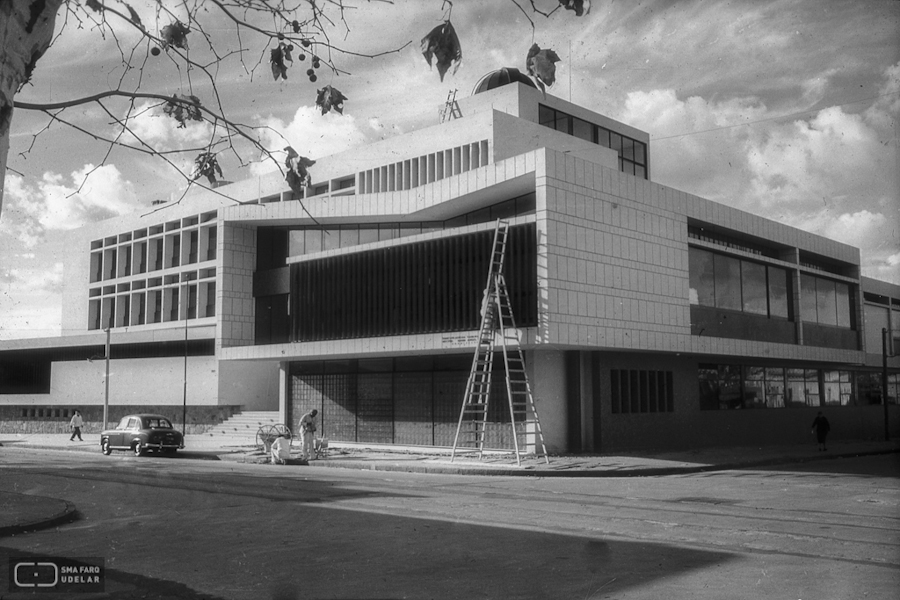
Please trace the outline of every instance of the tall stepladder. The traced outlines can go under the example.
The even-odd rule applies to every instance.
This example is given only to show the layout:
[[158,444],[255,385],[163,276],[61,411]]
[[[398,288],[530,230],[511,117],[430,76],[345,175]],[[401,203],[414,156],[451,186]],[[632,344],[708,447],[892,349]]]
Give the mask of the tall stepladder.
[[509,233],[509,223],[500,219],[496,223],[487,280],[481,305],[481,322],[477,344],[468,378],[451,456],[451,463],[459,452],[474,452],[482,459],[490,429],[489,412],[494,361],[498,344],[504,370],[513,448],[497,448],[498,451],[511,450],[515,453],[517,464],[521,466],[521,456],[529,454],[527,440],[529,433],[534,436],[533,446],[536,456],[539,448],[542,456],[549,462],[536,407],[527,374],[503,270]]

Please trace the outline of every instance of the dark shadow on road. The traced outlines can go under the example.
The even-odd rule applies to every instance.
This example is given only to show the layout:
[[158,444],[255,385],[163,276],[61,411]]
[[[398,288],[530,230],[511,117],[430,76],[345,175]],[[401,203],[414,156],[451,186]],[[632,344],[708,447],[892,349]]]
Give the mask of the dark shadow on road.
[[[174,540],[165,548],[145,541],[101,547],[110,578],[108,590],[116,598],[255,599],[291,600],[371,598],[501,599],[589,599],[613,598],[635,588],[673,592],[670,597],[690,597],[683,578],[700,571],[720,568],[739,557],[729,553],[659,543],[574,536],[522,529],[397,516],[284,502],[266,503],[264,520],[241,522],[249,507],[222,506],[217,521],[228,526],[213,528],[201,521],[188,528],[185,521],[152,522],[157,540]],[[56,532],[39,532],[29,536],[29,541],[53,548],[61,557],[96,556],[99,539],[87,540],[77,531],[68,532],[63,528]],[[23,552],[0,547],[0,558]],[[132,522],[131,530],[148,531]],[[150,577],[135,572],[165,574]]]
[[[103,574],[103,591],[91,593],[73,592],[71,597],[112,598],[119,600],[225,600],[221,597],[198,592],[190,587],[176,582],[129,573],[106,567]],[[16,563],[21,559],[37,562],[44,562],[60,556],[56,555],[38,554],[31,552],[0,547],[0,565],[4,574],[0,597],[6,600],[49,598],[61,598],[60,593],[53,589],[45,588],[37,589],[16,586],[12,580],[7,580],[6,574],[11,573]],[[79,557],[66,557],[75,559]]]

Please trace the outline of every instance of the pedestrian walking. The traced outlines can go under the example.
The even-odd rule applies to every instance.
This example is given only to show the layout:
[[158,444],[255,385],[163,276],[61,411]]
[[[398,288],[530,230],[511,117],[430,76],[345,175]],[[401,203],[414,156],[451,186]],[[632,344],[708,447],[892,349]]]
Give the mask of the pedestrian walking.
[[300,422],[301,446],[301,459],[307,462],[314,453],[316,425],[315,421],[318,411],[315,408],[301,417]]
[[812,432],[816,434],[818,445],[818,451],[827,451],[826,442],[826,437],[830,430],[830,425],[827,419],[820,410],[812,424]]
[[81,428],[83,427],[84,423],[83,419],[79,410],[76,409],[72,418],[69,424],[72,430],[72,434],[69,441],[73,441],[77,435],[79,441],[83,441],[81,434]]

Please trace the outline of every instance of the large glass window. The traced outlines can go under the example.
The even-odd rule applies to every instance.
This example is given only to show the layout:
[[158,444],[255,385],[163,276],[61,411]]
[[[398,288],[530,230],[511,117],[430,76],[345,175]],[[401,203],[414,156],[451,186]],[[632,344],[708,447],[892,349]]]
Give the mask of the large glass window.
[[785,383],[783,368],[779,368],[755,366],[745,366],[744,371],[743,408],[783,408]]
[[733,409],[742,407],[741,379],[741,370],[739,365],[700,365],[699,371],[700,395],[700,406],[702,410]]
[[771,266],[767,266],[768,280],[768,292],[770,316],[785,318],[789,318],[788,286],[788,274],[787,270]]
[[787,369],[787,378],[786,401],[786,406],[820,406],[820,401],[818,371],[813,369]]
[[616,151],[619,156],[619,169],[623,172],[643,178],[647,178],[647,149],[645,143],[628,137],[560,111],[544,105],[539,105],[539,115],[538,120],[540,124]]
[[765,369],[766,395],[766,406],[772,408],[782,408],[786,405],[784,399],[785,393],[785,369],[778,367],[770,367]]
[[853,323],[852,312],[852,303],[850,297],[850,286],[847,284],[806,274],[801,274],[801,317],[806,322],[847,328],[851,328]]
[[689,270],[690,304],[713,307],[781,318],[789,318],[789,287],[787,270],[712,252],[699,248],[689,247]]
[[741,265],[741,277],[742,305],[743,311],[756,314],[767,315],[768,311],[766,276],[766,266],[761,264],[743,261]]
[[572,135],[581,139],[591,142],[593,142],[593,124],[578,118],[573,119],[573,128]]
[[836,283],[835,286],[837,318],[837,325],[841,327],[852,328],[852,321],[850,297],[849,285],[844,283]]
[[689,248],[689,258],[690,270],[689,274],[690,296],[690,304],[709,306],[715,306],[715,286],[714,255],[709,252],[695,248]]
[[820,324],[837,326],[837,306],[835,290],[835,283],[829,280],[819,279],[816,282],[816,302],[818,321]]
[[806,274],[801,274],[800,281],[801,293],[800,306],[801,320],[814,323],[818,322],[816,300],[816,281],[814,277]]
[[715,279],[715,307],[733,310],[741,310],[741,274],[740,261],[735,258],[717,254],[714,259]]
[[[698,368],[700,410],[719,410],[765,408],[840,406],[880,404],[883,392],[881,373],[876,371],[862,371],[856,372],[848,370],[770,367],[747,365],[700,364]],[[889,373],[888,378],[888,403],[896,404],[900,395],[900,373]]]
[[852,399],[852,391],[851,374],[849,371],[827,370],[823,374],[823,383],[824,405],[848,405],[853,404]]

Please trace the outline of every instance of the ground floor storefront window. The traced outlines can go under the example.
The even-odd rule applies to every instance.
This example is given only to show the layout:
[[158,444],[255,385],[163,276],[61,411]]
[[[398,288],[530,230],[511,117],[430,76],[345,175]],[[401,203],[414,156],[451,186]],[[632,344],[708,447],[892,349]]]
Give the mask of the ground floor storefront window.
[[[319,410],[319,425],[317,435],[336,441],[386,444],[452,446],[456,432],[472,358],[469,354],[453,356],[298,362],[290,363],[289,422],[295,428],[302,415],[313,409]],[[490,447],[512,447],[513,442],[504,379],[495,373],[492,387],[486,441]]]
[[[882,373],[874,371],[869,371],[865,372],[860,372],[857,376],[857,388],[861,404],[881,404],[881,399],[883,394]],[[896,373],[888,373],[888,404],[898,404],[898,397],[900,397],[900,374]]]
[[[768,408],[842,406],[881,404],[881,372],[832,369],[790,368],[727,364],[701,364],[698,369],[699,391],[699,402],[701,410],[718,410]],[[888,403],[896,403],[900,389],[900,374],[890,373],[888,377]]]

